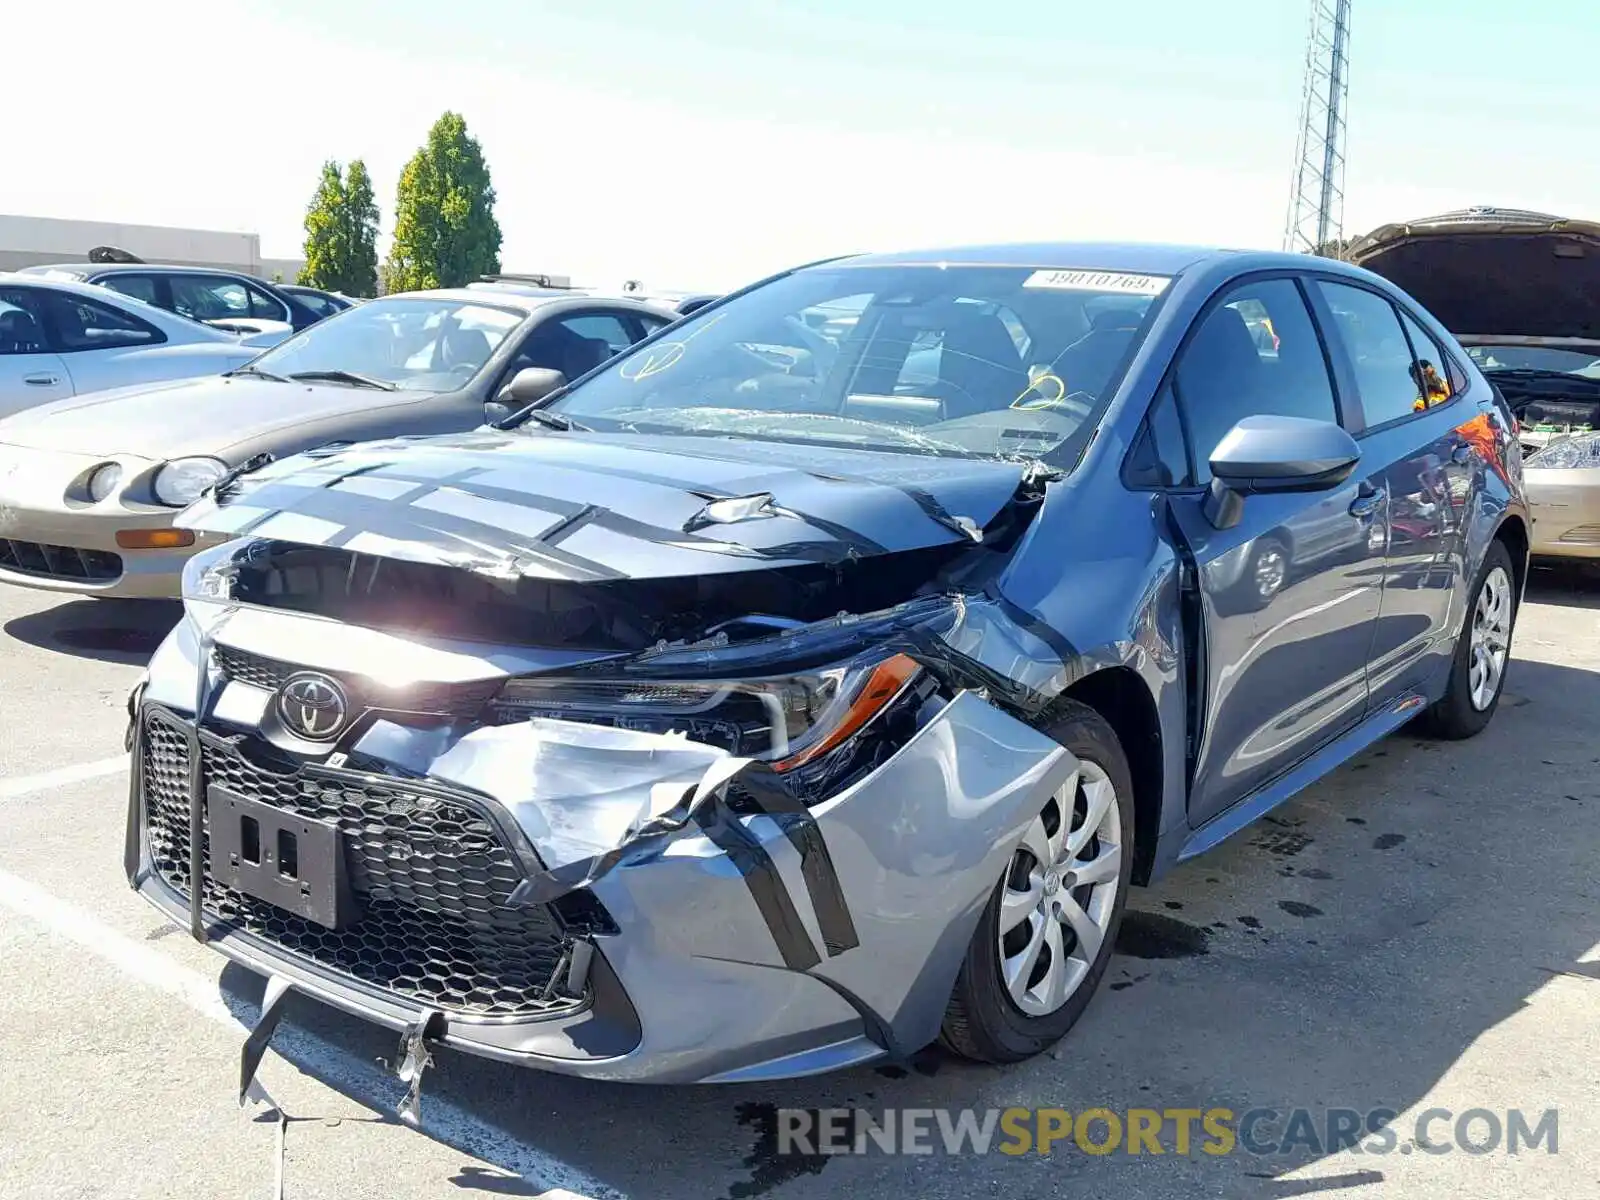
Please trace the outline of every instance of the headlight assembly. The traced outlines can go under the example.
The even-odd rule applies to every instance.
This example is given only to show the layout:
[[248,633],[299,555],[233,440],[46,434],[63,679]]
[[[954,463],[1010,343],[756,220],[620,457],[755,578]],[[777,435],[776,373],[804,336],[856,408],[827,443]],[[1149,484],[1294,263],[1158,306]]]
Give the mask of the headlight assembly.
[[122,469],[118,463],[106,463],[94,469],[86,480],[85,486],[89,499],[96,504],[105,499],[114,491],[121,479]]
[[187,457],[173,460],[163,465],[156,473],[152,482],[153,493],[159,503],[173,507],[185,507],[199,498],[206,488],[212,485],[227,472],[226,464],[217,459],[208,457]]
[[1550,443],[1544,448],[1526,459],[1525,466],[1534,469],[1600,469],[1600,431],[1565,437]]
[[767,760],[777,771],[790,771],[821,760],[869,726],[924,675],[922,668],[905,654],[890,654],[803,673],[754,679],[673,681],[621,679],[611,677],[521,678],[508,681],[494,704],[503,717],[524,715],[591,722],[648,732],[681,732],[693,740],[720,747],[738,755]]

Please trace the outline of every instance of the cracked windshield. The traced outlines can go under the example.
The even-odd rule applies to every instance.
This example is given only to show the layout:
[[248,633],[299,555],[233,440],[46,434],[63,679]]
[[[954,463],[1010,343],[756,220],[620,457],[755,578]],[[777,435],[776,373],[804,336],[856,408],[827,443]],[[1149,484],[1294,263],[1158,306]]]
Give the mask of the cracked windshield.
[[687,320],[674,335],[622,359],[551,406],[588,428],[828,444],[926,454],[1071,462],[1074,449],[1087,439],[1142,338],[1167,277],[1029,267],[883,265],[802,271]]

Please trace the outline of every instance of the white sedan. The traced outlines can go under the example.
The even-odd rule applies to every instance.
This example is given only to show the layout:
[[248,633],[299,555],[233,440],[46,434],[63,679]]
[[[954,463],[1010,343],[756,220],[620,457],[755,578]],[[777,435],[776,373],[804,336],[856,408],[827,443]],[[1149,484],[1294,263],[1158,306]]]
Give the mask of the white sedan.
[[111,388],[179,378],[219,374],[244,364],[282,336],[273,332],[247,337],[206,326],[97,286],[0,272],[0,417],[53,400]]

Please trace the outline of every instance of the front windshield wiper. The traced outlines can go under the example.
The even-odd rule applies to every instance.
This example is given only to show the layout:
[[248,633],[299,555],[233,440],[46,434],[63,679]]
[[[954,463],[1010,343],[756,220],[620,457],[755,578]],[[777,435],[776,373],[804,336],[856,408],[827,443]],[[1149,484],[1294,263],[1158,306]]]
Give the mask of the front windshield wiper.
[[[613,415],[627,431],[668,432],[689,435],[782,440],[802,444],[807,442],[881,450],[912,448],[933,456],[973,457],[971,449],[890,424],[873,422],[830,413],[786,412],[779,410],[729,409],[712,406],[690,406],[676,409],[634,409]],[[623,414],[632,410],[646,417],[670,413],[677,421],[632,420]],[[859,436],[848,435],[847,430],[862,430]]]
[[323,370],[298,372],[291,374],[290,379],[297,381],[322,381],[339,383],[385,391],[395,391],[398,387],[392,383],[352,372],[341,370]]
[[525,421],[532,421],[548,428],[564,432],[595,432],[590,427],[577,422],[557,412],[540,409],[528,410],[524,417]]
[[222,377],[227,378],[238,376],[246,376],[264,379],[274,382],[285,383],[292,382],[288,378],[264,370],[252,365],[246,365],[224,373]]

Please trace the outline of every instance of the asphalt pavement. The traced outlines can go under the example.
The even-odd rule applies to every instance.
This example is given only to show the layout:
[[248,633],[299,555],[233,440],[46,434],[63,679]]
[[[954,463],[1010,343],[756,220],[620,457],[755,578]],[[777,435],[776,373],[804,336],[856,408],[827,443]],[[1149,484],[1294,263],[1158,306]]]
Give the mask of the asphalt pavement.
[[[420,1131],[396,1120],[395,1037],[304,1001],[291,1009],[260,1074],[280,1111],[235,1103],[240,1045],[260,1001],[260,983],[172,928],[127,889],[120,866],[127,778],[121,749],[126,691],[176,612],[172,607],[72,600],[0,587],[0,1179],[7,1197],[367,1198],[511,1195],[656,1198],[1005,1197],[1277,1198],[1305,1195],[1439,1197],[1600,1196],[1600,572],[1539,571],[1520,621],[1506,699],[1489,731],[1467,744],[1394,736],[1226,845],[1136,895],[1106,986],[1074,1034],[1048,1056],[1007,1070],[975,1067],[930,1051],[909,1065],[768,1086],[659,1088],[578,1082],[440,1052],[426,1083]],[[778,1108],[887,1110],[1112,1109],[1274,1110],[1253,1150],[1090,1153],[1069,1139],[1049,1153],[813,1154],[778,1153]],[[1381,1153],[1286,1133],[1292,1110],[1392,1111],[1396,1142]],[[1476,1153],[1447,1135],[1473,1109],[1504,1125],[1518,1109],[1530,1127],[1555,1110],[1541,1145]],[[1413,1139],[1420,1118],[1439,1109],[1431,1128],[1442,1142]],[[1466,1141],[1487,1145],[1488,1117],[1477,1116]]]

